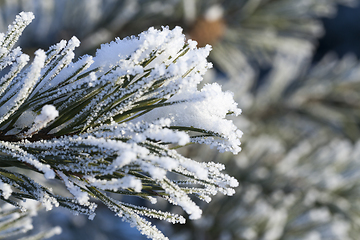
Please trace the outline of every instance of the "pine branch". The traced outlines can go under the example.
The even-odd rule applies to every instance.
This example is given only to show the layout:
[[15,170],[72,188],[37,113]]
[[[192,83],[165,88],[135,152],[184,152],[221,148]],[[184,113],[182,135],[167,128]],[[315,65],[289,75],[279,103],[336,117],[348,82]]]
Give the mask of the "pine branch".
[[[230,93],[222,91],[218,84],[207,85],[199,92],[197,86],[206,70],[212,66],[206,60],[211,47],[196,48],[196,43],[190,40],[186,41],[181,29],[177,27],[172,30],[165,28],[158,30],[152,28],[136,37],[116,40],[101,47],[94,57],[85,56],[73,63],[74,50],[80,43],[75,37],[52,46],[48,51],[37,50],[33,62],[27,65],[28,57],[17,49],[7,49],[0,63],[11,68],[0,81],[2,85],[0,96],[0,143],[1,159],[0,180],[5,184],[1,188],[3,198],[13,203],[29,198],[39,201],[49,210],[60,205],[74,212],[89,215],[90,219],[94,217],[96,205],[91,199],[99,200],[120,216],[135,225],[142,233],[153,239],[167,239],[164,235],[141,216],[154,217],[176,223],[184,223],[185,219],[180,216],[122,203],[106,194],[137,196],[154,202],[154,196],[163,198],[173,204],[181,206],[193,220],[201,217],[201,210],[188,195],[194,193],[204,198],[219,191],[230,196],[238,182],[222,172],[223,166],[210,163],[200,163],[182,156],[169,146],[181,146],[191,143],[205,143],[224,151],[239,152],[241,133],[231,121],[225,119],[229,112],[235,115],[241,114]],[[65,197],[55,194],[49,189],[31,179],[31,172],[41,173],[47,179],[58,179],[74,197]],[[34,16],[30,13],[21,13],[14,24],[5,35],[3,45],[10,39],[17,39],[24,27]],[[193,185],[193,191],[177,186],[177,179],[189,179],[188,184]],[[14,169],[6,170],[7,166],[26,170],[26,175]],[[175,173],[172,179],[166,177],[169,172]],[[204,187],[198,188],[200,181]]]

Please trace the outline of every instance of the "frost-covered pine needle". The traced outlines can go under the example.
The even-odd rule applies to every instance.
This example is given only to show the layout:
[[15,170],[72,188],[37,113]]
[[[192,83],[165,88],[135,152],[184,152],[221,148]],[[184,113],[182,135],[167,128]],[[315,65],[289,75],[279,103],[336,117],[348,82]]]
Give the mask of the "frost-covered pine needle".
[[[218,84],[209,84],[198,90],[203,75],[212,65],[206,59],[212,47],[197,48],[196,42],[186,39],[179,26],[171,30],[166,26],[159,30],[152,28],[138,35],[104,44],[97,51],[94,57],[84,56],[73,63],[74,49],[81,43],[74,36],[68,42],[64,40],[45,51],[41,50],[36,51],[34,60],[27,65],[29,58],[18,48],[12,50],[10,44],[0,60],[0,66],[7,66],[0,82],[0,188],[3,200],[13,203],[29,198],[41,202],[47,210],[60,206],[67,208],[75,213],[87,214],[91,220],[95,215],[96,205],[93,200],[98,199],[118,215],[135,226],[144,234],[153,239],[167,239],[164,235],[145,218],[156,218],[174,223],[185,223],[185,218],[178,215],[120,202],[108,193],[141,197],[154,203],[157,198],[162,198],[173,204],[181,206],[191,219],[200,219],[202,211],[190,195],[208,202],[217,192],[231,196],[238,182],[223,172],[223,165],[212,163],[200,163],[182,156],[172,148],[197,143],[204,143],[223,151],[239,152],[241,132],[226,116],[241,114],[230,92],[223,92]],[[52,190],[32,180],[31,171],[41,173],[47,179],[58,179],[73,197],[65,197],[54,194]],[[17,39],[25,25],[29,24],[30,13],[21,13],[9,31],[4,35],[4,39]],[[21,173],[7,167],[25,168],[27,174]]]

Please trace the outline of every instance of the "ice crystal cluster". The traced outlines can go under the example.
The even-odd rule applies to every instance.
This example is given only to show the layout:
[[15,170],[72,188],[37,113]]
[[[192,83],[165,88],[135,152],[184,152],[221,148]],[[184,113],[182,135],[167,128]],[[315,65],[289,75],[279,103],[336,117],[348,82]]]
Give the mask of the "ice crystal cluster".
[[[223,92],[218,84],[206,84],[201,90],[197,89],[204,73],[212,66],[206,59],[212,47],[197,48],[195,41],[187,40],[178,26],[172,30],[166,27],[159,30],[151,28],[137,36],[119,39],[101,46],[94,57],[86,55],[74,61],[74,50],[80,43],[76,36],[67,41],[63,40],[46,51],[40,49],[35,52],[31,64],[29,56],[21,52],[20,47],[13,48],[23,30],[34,18],[33,14],[21,12],[6,33],[0,35],[0,66],[2,70],[0,96],[0,183],[1,199],[16,206],[25,199],[40,201],[47,210],[60,206],[69,209],[77,214],[87,214],[90,219],[94,217],[97,205],[94,200],[99,200],[118,215],[135,226],[144,234],[153,239],[166,239],[166,237],[143,217],[157,218],[173,223],[185,223],[185,218],[179,215],[121,202],[118,196],[125,195],[141,197],[155,203],[157,198],[162,198],[173,204],[182,207],[191,220],[201,218],[202,211],[190,196],[196,197],[207,202],[218,192],[232,196],[238,181],[221,171],[225,168],[222,164],[210,162],[198,162],[180,155],[174,148],[194,143],[204,143],[223,151],[229,151],[235,154],[240,151],[240,138],[242,134],[231,121],[226,119],[226,115],[239,115],[240,111],[229,92]],[[30,172],[39,172],[46,179],[55,179],[63,183],[70,194],[60,195],[58,189],[53,190],[33,180]]]

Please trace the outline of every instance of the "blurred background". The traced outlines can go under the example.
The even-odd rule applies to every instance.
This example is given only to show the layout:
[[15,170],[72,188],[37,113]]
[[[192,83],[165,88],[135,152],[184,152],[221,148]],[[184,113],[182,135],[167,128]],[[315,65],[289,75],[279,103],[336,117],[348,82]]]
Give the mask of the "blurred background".
[[[83,42],[77,51],[77,55],[94,54],[101,43],[140,33],[150,27],[181,26],[187,37],[196,40],[200,47],[210,43],[214,47],[209,59],[215,66],[205,75],[204,82],[219,82],[225,90],[231,90],[243,111],[241,116],[233,120],[244,133],[242,141],[242,152],[236,156],[228,153],[220,153],[205,146],[187,147],[179,150],[185,155],[200,161],[216,161],[226,164],[226,172],[238,179],[240,185],[232,197],[217,196],[209,203],[200,203],[204,213],[200,220],[189,221],[184,225],[173,225],[157,221],[153,222],[171,239],[222,240],[238,239],[243,240],[291,240],[303,239],[312,240],[337,240],[358,239],[360,231],[360,67],[358,59],[360,52],[360,8],[354,0],[159,0],[0,0],[0,30],[4,33],[19,11],[32,11],[36,18],[24,32],[18,44],[30,55],[38,48],[46,49],[63,39],[67,40],[75,35]],[[146,239],[106,208],[99,206],[95,219],[91,222],[84,216],[74,216],[68,211],[60,209],[40,213],[35,219],[34,232],[58,225],[62,227],[63,233],[50,239],[87,239],[91,240]],[[158,208],[178,212],[179,209],[160,202]]]
[[318,61],[326,54],[330,52],[335,52],[338,57],[343,57],[348,54],[355,54],[359,59],[360,53],[360,45],[358,44],[358,40],[360,37],[360,26],[356,23],[360,18],[360,8],[359,6],[352,8],[341,5],[337,5],[337,12],[335,16],[330,18],[321,18],[322,23],[324,27],[324,32],[323,36],[319,38],[316,50],[314,56],[314,60]]

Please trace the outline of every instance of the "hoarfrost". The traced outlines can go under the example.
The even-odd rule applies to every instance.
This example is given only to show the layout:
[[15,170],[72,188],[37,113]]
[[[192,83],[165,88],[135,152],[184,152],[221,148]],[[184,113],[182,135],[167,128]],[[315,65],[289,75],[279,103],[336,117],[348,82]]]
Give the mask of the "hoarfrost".
[[[58,177],[73,196],[68,198],[53,195],[50,190],[34,182],[24,175],[7,172],[23,180],[24,184],[18,187],[15,180],[5,178],[0,181],[1,194],[6,200],[12,193],[10,185],[27,194],[31,194],[49,210],[58,206],[69,208],[75,213],[87,214],[91,220],[95,215],[96,204],[90,202],[90,196],[100,200],[118,215],[137,227],[142,233],[154,239],[167,239],[164,235],[141,216],[156,218],[174,223],[185,223],[185,218],[177,215],[122,203],[105,195],[109,192],[139,196],[155,203],[158,196],[173,204],[181,206],[191,219],[201,218],[202,210],[188,195],[193,194],[200,199],[209,202],[218,191],[228,196],[234,194],[234,187],[238,186],[237,180],[223,173],[224,165],[198,162],[182,156],[172,148],[192,143],[205,143],[222,151],[230,151],[236,154],[240,151],[240,138],[242,134],[231,121],[225,118],[229,115],[237,115],[241,113],[230,92],[223,92],[219,84],[208,84],[198,91],[203,74],[213,65],[206,60],[212,47],[196,48],[196,42],[185,38],[180,27],[170,30],[167,26],[160,29],[150,28],[136,37],[118,39],[108,44],[103,44],[94,57],[85,56],[73,63],[74,50],[80,43],[76,37],[58,43],[45,52],[41,50],[36,51],[34,61],[22,71],[30,58],[18,49],[11,50],[13,42],[32,19],[34,15],[21,13],[9,30],[15,32],[2,37],[0,68],[11,65],[10,71],[0,79],[0,124],[11,141],[0,141],[0,149],[6,160],[18,160],[22,167],[43,172],[46,179]],[[219,9],[209,9],[210,19],[219,15]]]

